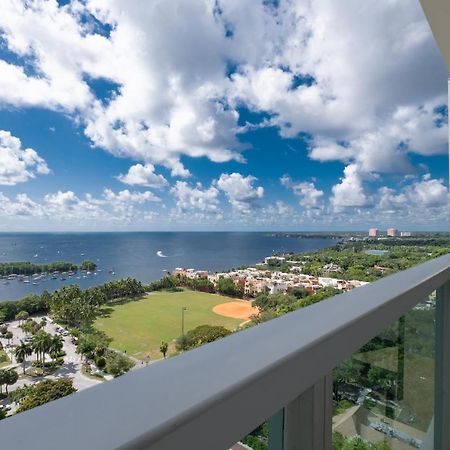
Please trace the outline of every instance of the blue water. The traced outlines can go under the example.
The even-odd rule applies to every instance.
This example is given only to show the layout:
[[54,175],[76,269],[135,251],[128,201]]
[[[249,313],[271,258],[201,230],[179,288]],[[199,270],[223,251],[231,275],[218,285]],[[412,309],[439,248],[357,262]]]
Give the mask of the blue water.
[[[31,293],[42,293],[45,289],[52,291],[64,285],[76,283],[83,288],[130,276],[145,282],[156,280],[176,267],[190,267],[212,271],[221,271],[244,265],[250,265],[258,262],[275,252],[306,252],[335,245],[336,240],[319,238],[297,239],[264,233],[226,232],[215,233],[211,232],[148,232],[143,233],[0,233],[0,262],[25,261],[40,263],[63,261],[78,263],[86,259],[96,262],[100,271],[80,280],[73,278],[40,281],[38,285],[26,284],[20,281],[11,281],[8,285],[0,280],[0,300],[17,299]],[[158,256],[157,252],[160,252],[167,257]]]
[[382,250],[373,249],[369,250],[366,250],[365,253],[371,255],[380,256],[384,256],[384,255],[389,252],[386,250]]

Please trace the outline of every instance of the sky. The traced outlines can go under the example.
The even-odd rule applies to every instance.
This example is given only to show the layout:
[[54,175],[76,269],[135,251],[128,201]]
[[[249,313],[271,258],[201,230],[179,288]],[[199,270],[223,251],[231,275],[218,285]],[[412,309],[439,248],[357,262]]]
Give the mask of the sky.
[[271,0],[132,0],[3,0],[0,21],[0,231],[279,230],[293,231],[356,230],[393,227],[403,230],[448,230],[448,172],[447,83],[448,73],[417,0]]

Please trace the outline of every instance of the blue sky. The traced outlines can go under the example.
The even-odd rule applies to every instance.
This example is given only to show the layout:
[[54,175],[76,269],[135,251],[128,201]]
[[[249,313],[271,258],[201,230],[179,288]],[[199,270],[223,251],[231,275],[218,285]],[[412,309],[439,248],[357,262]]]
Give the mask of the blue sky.
[[246,0],[153,2],[139,1],[127,4],[118,0],[35,1],[5,0],[0,21],[0,230],[360,230],[372,226],[417,230],[444,230],[448,228],[448,177],[446,93],[448,74],[418,3],[412,0],[395,4],[389,1],[370,2],[362,9],[357,0],[351,0],[338,7],[332,0],[313,2],[288,0],[272,3]]

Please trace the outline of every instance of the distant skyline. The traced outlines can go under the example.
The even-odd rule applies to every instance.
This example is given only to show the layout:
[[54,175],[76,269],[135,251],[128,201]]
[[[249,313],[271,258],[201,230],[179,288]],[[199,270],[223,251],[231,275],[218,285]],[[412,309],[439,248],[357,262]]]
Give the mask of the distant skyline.
[[124,2],[120,0],[3,0],[0,18],[0,231],[298,231],[360,231],[372,228],[414,231],[448,231],[448,150],[447,71],[417,0],[368,2],[324,0],[317,2],[302,0],[164,0]]

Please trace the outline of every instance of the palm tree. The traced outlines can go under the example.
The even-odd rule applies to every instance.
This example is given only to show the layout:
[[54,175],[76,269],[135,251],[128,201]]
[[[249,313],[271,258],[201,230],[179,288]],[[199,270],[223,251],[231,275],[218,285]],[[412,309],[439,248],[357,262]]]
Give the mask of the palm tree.
[[52,358],[52,363],[54,364],[55,363],[55,359],[59,353],[60,353],[63,348],[63,341],[64,343],[62,336],[56,334],[52,336],[51,335],[49,350],[49,352]]
[[43,369],[45,365],[45,353],[49,351],[50,344],[51,340],[51,335],[42,330],[33,336],[32,340],[32,344],[33,350],[37,356],[37,361],[39,361],[39,356],[41,357],[42,367]]
[[20,341],[20,345],[18,345],[15,349],[15,355],[17,362],[22,361],[23,368],[23,372],[25,375],[25,369],[26,357],[29,356],[33,353],[33,350],[31,346],[27,344],[22,341]]

